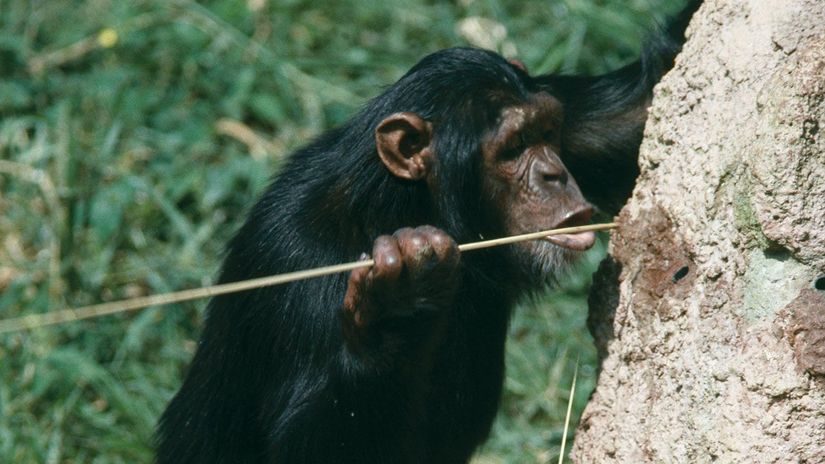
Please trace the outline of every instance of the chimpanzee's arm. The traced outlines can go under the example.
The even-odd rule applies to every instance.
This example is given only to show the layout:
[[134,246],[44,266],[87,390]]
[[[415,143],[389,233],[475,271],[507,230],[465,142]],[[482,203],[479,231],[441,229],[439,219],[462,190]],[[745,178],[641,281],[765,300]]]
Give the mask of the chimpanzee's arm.
[[576,180],[586,197],[606,212],[613,214],[621,207],[630,195],[638,173],[637,156],[642,137],[653,87],[670,68],[685,39],[685,30],[693,14],[701,4],[702,0],[690,0],[684,9],[649,41],[639,60],[620,69],[600,76],[570,76],[546,75],[535,77],[539,86],[561,100],[565,110],[561,158]]
[[311,368],[297,374],[291,384],[298,386],[288,408],[289,414],[281,416],[271,429],[270,459],[274,462],[322,463],[334,456],[337,463],[390,462],[401,464],[423,462],[429,450],[422,446],[426,430],[424,411],[433,354],[440,344],[459,281],[459,252],[454,240],[441,230],[428,226],[401,229],[391,236],[380,236],[375,240],[372,254],[375,264],[372,268],[360,268],[350,274],[343,306],[340,316],[345,345],[328,363],[324,372],[313,372]]

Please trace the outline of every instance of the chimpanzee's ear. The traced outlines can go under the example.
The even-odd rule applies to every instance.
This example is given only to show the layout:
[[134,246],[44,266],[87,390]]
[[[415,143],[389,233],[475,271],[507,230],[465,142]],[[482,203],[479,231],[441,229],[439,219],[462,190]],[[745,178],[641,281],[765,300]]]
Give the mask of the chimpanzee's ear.
[[433,156],[431,148],[432,136],[432,124],[414,113],[404,112],[394,114],[384,119],[377,127],[375,133],[376,145],[379,156],[391,173],[398,177],[411,180],[417,180],[425,178],[430,171],[433,161]]

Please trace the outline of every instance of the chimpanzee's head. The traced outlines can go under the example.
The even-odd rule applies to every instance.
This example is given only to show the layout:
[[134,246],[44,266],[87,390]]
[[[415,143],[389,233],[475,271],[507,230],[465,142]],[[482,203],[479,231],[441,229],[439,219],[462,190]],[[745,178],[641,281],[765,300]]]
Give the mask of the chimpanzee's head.
[[[530,78],[522,68],[489,51],[457,47],[438,52],[423,59],[377,101],[389,102],[377,108],[388,114],[375,128],[376,151],[384,165],[397,178],[426,185],[443,227],[460,240],[496,237],[585,224],[589,221],[592,210],[560,159],[563,108],[559,100],[534,88]],[[516,260],[526,275],[551,277],[554,271],[594,243],[594,233],[584,233],[557,236],[514,246]]]

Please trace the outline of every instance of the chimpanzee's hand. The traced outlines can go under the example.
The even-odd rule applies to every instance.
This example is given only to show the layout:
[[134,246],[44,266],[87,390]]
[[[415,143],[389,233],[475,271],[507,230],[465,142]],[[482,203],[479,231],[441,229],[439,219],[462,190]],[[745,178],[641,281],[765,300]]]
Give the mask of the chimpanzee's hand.
[[451,305],[459,279],[458,269],[460,254],[454,240],[444,232],[431,226],[424,226],[413,229],[406,228],[396,231],[392,236],[386,235],[379,237],[374,241],[373,258],[376,264],[371,268],[356,269],[351,273],[344,301],[343,322],[344,335],[350,347],[359,352],[374,346],[386,338],[413,338],[425,343],[430,337],[420,331],[431,332],[437,329],[437,321],[442,320]]

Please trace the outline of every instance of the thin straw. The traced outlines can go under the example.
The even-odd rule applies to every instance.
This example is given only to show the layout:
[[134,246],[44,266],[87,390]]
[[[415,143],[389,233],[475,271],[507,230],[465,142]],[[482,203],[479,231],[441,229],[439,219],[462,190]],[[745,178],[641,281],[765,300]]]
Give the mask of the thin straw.
[[[374,260],[369,259],[258,278],[162,294],[158,294],[79,307],[0,320],[0,333],[24,330],[92,318],[154,306],[164,305],[281,284],[349,271],[360,268],[374,266]],[[551,235],[570,234],[589,231],[609,230],[617,227],[616,223],[606,223],[556,229],[464,244],[458,246],[460,251],[469,251],[543,238]]]

